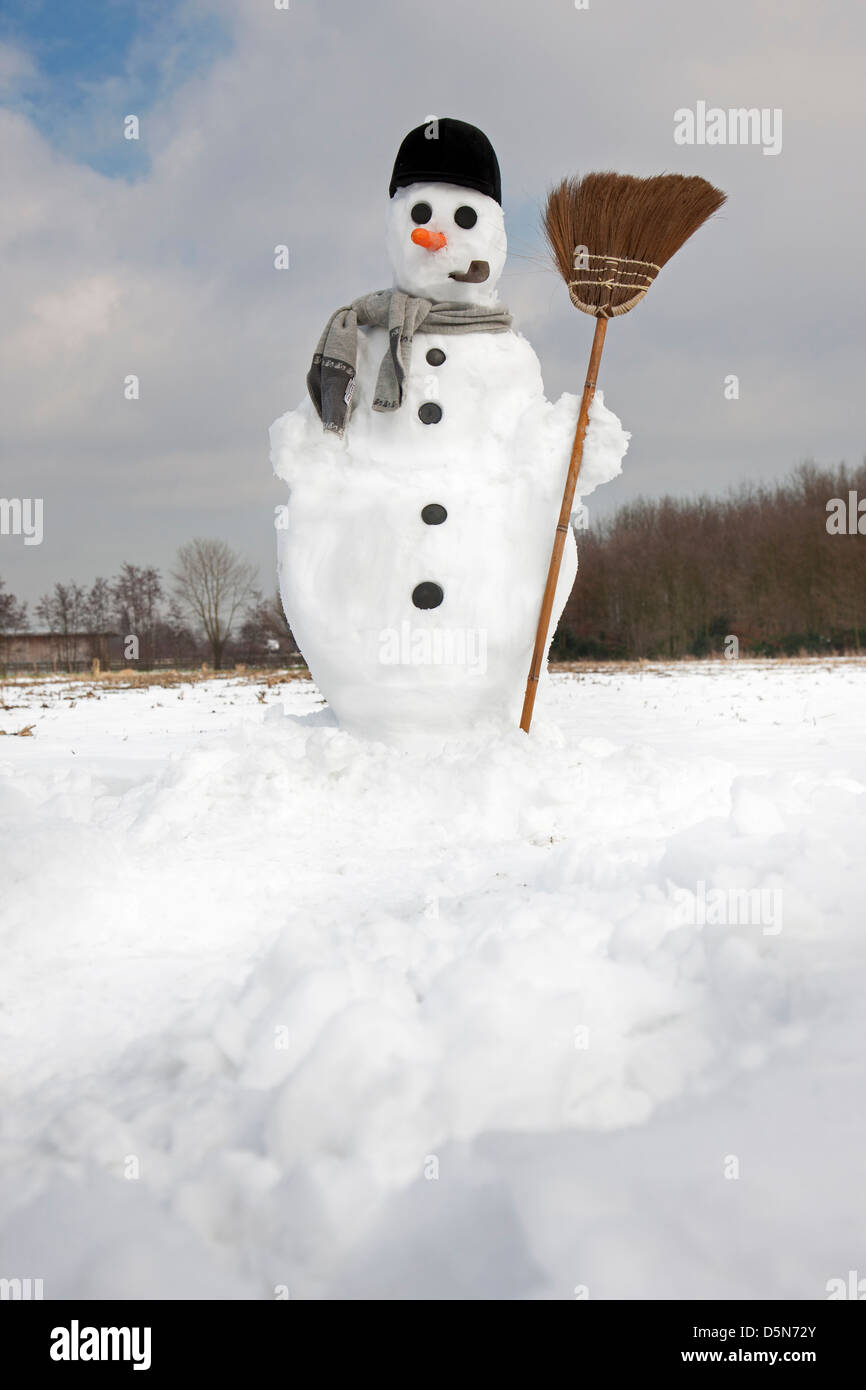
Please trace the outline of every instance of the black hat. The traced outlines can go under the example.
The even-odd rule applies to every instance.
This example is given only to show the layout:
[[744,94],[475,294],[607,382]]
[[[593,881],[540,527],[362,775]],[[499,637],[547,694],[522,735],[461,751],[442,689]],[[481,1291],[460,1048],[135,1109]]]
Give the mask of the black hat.
[[477,190],[501,204],[501,178],[497,158],[489,139],[478,128],[459,120],[450,118],[432,119],[413,130],[404,139],[397,154],[388,194],[392,197],[397,189],[418,182],[443,182]]

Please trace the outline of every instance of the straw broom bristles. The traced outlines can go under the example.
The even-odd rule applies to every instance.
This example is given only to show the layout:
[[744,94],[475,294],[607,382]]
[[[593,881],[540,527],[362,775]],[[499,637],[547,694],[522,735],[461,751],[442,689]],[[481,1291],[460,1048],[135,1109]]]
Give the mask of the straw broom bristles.
[[[663,175],[643,179],[604,171],[579,178],[566,178],[550,192],[543,220],[544,233],[556,265],[568,286],[573,303],[585,312],[606,317],[622,314],[638,303],[661,268],[685,242],[725,201],[725,194],[699,176]],[[586,248],[587,256],[579,255],[580,247]]]

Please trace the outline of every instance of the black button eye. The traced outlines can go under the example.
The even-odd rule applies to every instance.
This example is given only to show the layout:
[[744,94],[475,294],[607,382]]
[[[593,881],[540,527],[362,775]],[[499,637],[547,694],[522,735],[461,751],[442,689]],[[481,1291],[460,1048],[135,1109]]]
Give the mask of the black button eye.
[[468,206],[461,206],[455,211],[454,218],[456,224],[465,229],[469,229],[477,223],[477,214],[475,210]]
[[429,222],[432,216],[432,208],[427,202],[419,202],[412,207],[411,212],[412,219],[418,226]]

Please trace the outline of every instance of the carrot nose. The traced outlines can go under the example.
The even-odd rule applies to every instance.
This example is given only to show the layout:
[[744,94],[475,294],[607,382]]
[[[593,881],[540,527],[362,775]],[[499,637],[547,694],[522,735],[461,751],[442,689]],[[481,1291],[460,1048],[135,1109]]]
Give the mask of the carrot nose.
[[419,245],[432,252],[442,248],[448,243],[444,234],[440,232],[431,232],[423,227],[417,227],[411,234],[411,239],[415,244]]

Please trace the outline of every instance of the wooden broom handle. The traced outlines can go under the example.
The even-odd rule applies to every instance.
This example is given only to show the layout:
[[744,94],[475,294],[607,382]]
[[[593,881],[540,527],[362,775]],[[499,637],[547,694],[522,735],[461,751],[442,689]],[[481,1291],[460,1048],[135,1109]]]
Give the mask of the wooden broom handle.
[[522,730],[529,732],[540,675],[546,652],[551,615],[577,481],[581,466],[589,409],[594,395],[608,319],[604,317],[597,317],[587,372],[560,511],[537,628],[532,661],[527,682],[520,724]]

